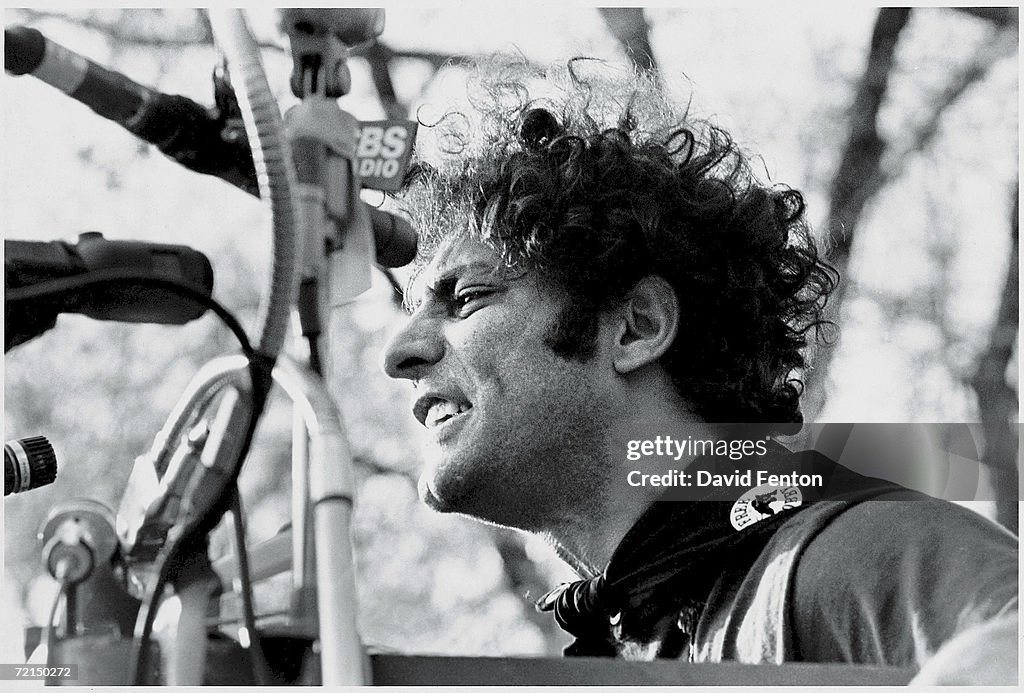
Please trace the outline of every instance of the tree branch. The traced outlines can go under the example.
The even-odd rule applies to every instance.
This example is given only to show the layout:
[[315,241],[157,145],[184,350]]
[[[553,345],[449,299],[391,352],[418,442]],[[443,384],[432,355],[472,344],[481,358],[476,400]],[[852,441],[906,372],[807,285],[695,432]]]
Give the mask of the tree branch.
[[[104,34],[113,40],[139,46],[172,49],[193,46],[213,45],[212,31],[203,11],[197,9],[195,22],[190,32],[182,35],[159,34],[152,32],[141,32],[122,23],[103,21],[91,16],[73,17],[61,12],[24,8],[11,9],[19,14],[19,21],[26,23],[47,20],[57,20]],[[470,57],[460,54],[441,54],[428,51],[406,50],[397,50],[379,43],[379,54],[386,55],[388,59],[413,59],[428,62],[437,70],[443,66]],[[290,51],[281,43],[262,41],[258,43],[260,48],[286,54]],[[353,55],[354,59],[368,59],[362,55]]]
[[1017,8],[1013,7],[955,7],[951,9],[994,23],[999,27],[1017,26],[1019,21]]
[[380,100],[389,119],[399,119],[408,118],[409,105],[400,102],[396,94],[390,72],[390,64],[395,52],[383,44],[375,42],[368,50],[365,57],[369,64],[373,81]]
[[541,630],[550,650],[547,654],[552,657],[560,654],[558,644],[561,632],[551,614],[539,612],[534,608],[533,603],[553,587],[538,570],[537,565],[527,554],[522,536],[503,528],[495,528],[490,532],[496,548],[501,556],[510,591],[523,601],[524,616]]
[[999,31],[992,41],[982,41],[972,58],[950,81],[942,92],[935,100],[930,110],[928,119],[918,127],[909,139],[909,143],[899,155],[892,157],[892,166],[887,167],[884,175],[885,181],[899,176],[910,153],[924,150],[932,141],[938,132],[940,120],[948,108],[956,102],[968,88],[983,79],[993,65],[1001,59],[1013,56],[1017,52],[1017,29],[1004,29]]
[[986,349],[981,355],[971,384],[976,394],[985,441],[981,461],[991,468],[996,496],[997,520],[1016,533],[1018,528],[1018,393],[1007,382],[1005,374],[1019,335],[1019,185],[1015,183],[1011,219],[1012,241],[1007,273],[999,305]]
[[415,488],[417,483],[418,477],[416,473],[406,470],[394,468],[382,465],[372,458],[367,456],[353,456],[353,463],[358,467],[365,469],[373,476],[386,474],[397,476],[408,482]]
[[396,59],[410,59],[423,61],[429,63],[435,71],[449,65],[465,61],[472,60],[474,56],[467,54],[456,53],[452,54],[445,54],[426,51],[395,49],[386,44],[378,42],[371,50],[377,50],[379,55],[386,57],[389,62]]
[[[137,46],[167,49],[213,45],[213,35],[208,21],[206,21],[202,10],[196,10],[196,18],[191,31],[181,35],[141,32],[121,22],[106,22],[91,16],[73,17],[57,12],[24,8],[15,10],[22,15],[22,21],[31,22],[54,19],[104,34],[111,40]],[[282,45],[274,42],[262,41],[257,43],[260,48],[282,53],[288,50]]]
[[599,12],[612,35],[619,41],[632,63],[641,71],[658,75],[658,69],[650,39],[649,27],[642,8],[599,8]]

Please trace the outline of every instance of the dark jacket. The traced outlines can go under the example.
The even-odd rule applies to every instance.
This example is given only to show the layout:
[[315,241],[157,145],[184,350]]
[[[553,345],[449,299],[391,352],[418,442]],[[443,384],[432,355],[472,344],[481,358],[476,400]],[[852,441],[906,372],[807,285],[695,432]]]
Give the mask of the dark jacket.
[[854,504],[822,502],[804,509],[781,525],[749,569],[727,572],[718,579],[697,621],[689,651],[682,654],[696,661],[734,660],[749,663],[816,662],[845,662],[883,665],[918,666],[944,642],[970,626],[1017,609],[1018,577],[1017,537],[968,509],[905,491]]

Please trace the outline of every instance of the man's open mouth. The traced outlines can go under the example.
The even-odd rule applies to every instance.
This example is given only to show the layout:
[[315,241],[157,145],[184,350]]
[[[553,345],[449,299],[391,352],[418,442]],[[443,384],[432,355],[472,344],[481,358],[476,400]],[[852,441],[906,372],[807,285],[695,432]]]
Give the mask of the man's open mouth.
[[469,408],[468,404],[458,404],[446,401],[442,401],[436,403],[430,407],[426,418],[425,425],[429,428],[442,424],[465,412]]
[[421,424],[430,429],[443,424],[463,414],[473,407],[469,402],[458,402],[434,396],[427,396],[419,399],[414,406],[414,414]]

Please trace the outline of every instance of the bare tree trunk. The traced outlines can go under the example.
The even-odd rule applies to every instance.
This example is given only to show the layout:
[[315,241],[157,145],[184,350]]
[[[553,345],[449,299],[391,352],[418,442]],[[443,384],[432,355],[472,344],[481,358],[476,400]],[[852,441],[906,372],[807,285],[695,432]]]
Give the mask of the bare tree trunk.
[[1018,446],[1019,442],[1018,393],[1006,380],[1007,367],[1016,345],[1019,332],[1019,220],[1019,189],[1015,184],[1011,221],[1012,229],[1012,242],[1007,274],[996,318],[989,336],[988,348],[981,355],[971,384],[977,396],[979,410],[985,441],[981,459],[991,470],[996,499],[997,520],[1012,531],[1018,532],[1018,493],[1019,475]]
[[[884,8],[879,11],[873,31],[867,63],[850,110],[850,131],[831,189],[827,228],[830,240],[829,262],[844,276],[846,272],[857,226],[867,202],[879,191],[884,179],[880,164],[886,147],[877,130],[877,116],[887,90],[889,77],[894,65],[895,47],[912,11],[908,8]],[[833,357],[834,347],[816,348],[810,355],[810,365],[805,376],[806,388],[803,405],[805,419],[813,422],[824,408],[828,367]],[[828,317],[837,323],[848,281],[841,281],[829,302]]]
[[[1000,29],[992,40],[981,43],[970,61],[952,76],[943,90],[930,105],[928,116],[906,139],[909,144],[901,151],[895,152],[881,139],[876,126],[877,115],[885,96],[899,33],[906,24],[910,9],[880,9],[873,34],[867,65],[850,111],[850,134],[832,184],[827,228],[829,235],[827,259],[843,278],[830,300],[827,317],[837,323],[851,282],[847,271],[859,224],[868,203],[884,186],[898,176],[909,156],[928,147],[938,132],[942,116],[969,87],[984,78],[991,66],[1001,59],[1013,55],[1017,47],[1016,26]],[[805,420],[815,421],[824,407],[827,397],[827,374],[836,349],[832,345],[813,349],[809,359],[810,365],[805,377],[806,389],[802,402]]]

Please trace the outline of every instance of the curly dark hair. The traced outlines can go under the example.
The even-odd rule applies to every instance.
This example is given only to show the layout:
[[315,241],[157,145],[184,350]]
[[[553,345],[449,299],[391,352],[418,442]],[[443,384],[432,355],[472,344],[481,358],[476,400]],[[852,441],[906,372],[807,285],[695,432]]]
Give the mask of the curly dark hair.
[[[465,233],[496,249],[506,267],[536,271],[565,290],[569,299],[547,342],[563,357],[585,359],[593,353],[599,311],[619,302],[642,277],[657,273],[671,284],[681,303],[680,333],[660,362],[694,412],[709,422],[799,424],[802,383],[793,373],[804,366],[808,330],[824,323],[820,314],[839,276],[820,259],[804,217],[803,195],[785,186],[758,183],[745,156],[724,130],[675,110],[653,77],[611,74],[609,65],[580,58],[560,67],[542,71],[520,59],[503,59],[476,66],[468,109],[449,114],[435,125],[439,143],[435,162],[418,161],[408,178],[403,205],[421,234],[421,261],[430,257],[441,242]],[[539,87],[552,92],[538,99],[530,91]]]

